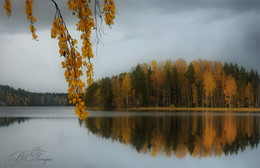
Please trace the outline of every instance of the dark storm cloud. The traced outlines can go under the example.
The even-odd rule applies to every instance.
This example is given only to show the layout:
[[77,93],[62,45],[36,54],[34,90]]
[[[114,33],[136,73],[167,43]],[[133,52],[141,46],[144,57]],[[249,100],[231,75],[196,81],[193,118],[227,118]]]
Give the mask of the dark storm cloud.
[[[259,61],[260,61],[260,30],[254,30],[256,31],[247,32],[249,33],[245,34],[244,41],[244,46],[246,53],[243,54],[248,54],[244,56],[247,56],[252,55],[252,58],[258,58]],[[260,62],[259,62],[259,66],[260,66]]]
[[[154,59],[160,61],[168,59],[175,60],[179,58],[184,58],[187,62],[200,58],[214,61],[219,60],[223,62],[235,62],[246,67],[248,69],[254,68],[260,72],[260,0],[115,0],[117,13],[115,23],[111,29],[107,28],[103,37],[104,46],[99,47],[98,52],[98,60],[94,59],[95,79],[109,75],[116,74],[129,70],[138,63],[149,62]],[[55,90],[61,91],[66,90],[66,86],[63,74],[60,65],[61,58],[57,58],[58,52],[57,42],[50,39],[50,31],[55,11],[53,3],[49,0],[34,0],[34,14],[37,19],[36,26],[40,41],[36,42],[32,40],[24,11],[24,0],[12,0],[12,16],[8,20],[2,7],[0,10],[0,47],[1,51],[0,62],[0,80],[4,80],[6,84],[16,84],[16,87],[26,88],[30,90],[50,91]],[[78,35],[75,30],[75,26],[76,20],[69,10],[66,4],[67,0],[55,0],[59,6],[66,23],[72,36]],[[16,64],[11,67],[13,60],[20,60]],[[26,80],[22,79],[23,74],[28,74]],[[0,6],[3,7],[4,1],[0,1]],[[30,76],[38,79],[33,81]],[[31,46],[28,51],[28,46]]]
[[229,10],[233,12],[243,12],[255,10],[258,11],[258,10],[260,6],[260,1],[256,0],[159,0],[161,1],[155,0],[132,0],[130,1],[123,2],[121,3],[123,4],[118,7],[127,8],[134,11],[136,11],[134,9],[144,10],[153,8],[158,9],[159,9],[163,12],[169,13],[175,12],[179,12],[197,10]]
[[[115,1],[117,6],[117,11],[119,11],[119,18],[122,13],[130,17],[135,13],[143,13],[143,15],[146,15],[145,11],[150,10],[148,11],[158,10],[161,15],[169,13],[190,12],[196,10],[208,10],[219,11],[219,14],[222,12],[228,13],[230,11],[229,15],[235,15],[238,13],[249,12],[251,11],[260,12],[260,0],[127,0],[123,1]],[[4,10],[0,10],[0,18],[1,22],[6,24],[1,24],[2,29],[0,33],[13,33],[18,32],[25,31],[27,27],[23,23],[27,23],[24,8],[25,5],[23,0],[12,0],[12,15],[9,20],[8,20]],[[50,28],[52,23],[53,18],[55,13],[55,8],[53,3],[49,0],[34,0],[34,14],[38,20],[36,24],[39,29]],[[71,23],[71,22],[75,23],[75,17],[71,16],[71,12],[69,11],[65,0],[56,0],[56,1],[60,8],[64,18],[67,22]],[[217,19],[220,15],[215,15],[216,18],[212,17],[212,19]],[[4,1],[1,1],[0,3],[3,8]],[[149,13],[147,13],[147,17],[149,17]],[[12,29],[10,30],[10,26]],[[127,20],[124,21],[127,22]]]
[[[162,46],[167,44],[167,40],[170,36],[177,37],[173,43],[177,40],[180,44],[184,40],[186,45],[176,45],[176,47],[168,47],[169,53],[174,57],[184,57],[190,61],[196,58],[202,57],[213,60],[218,60],[230,62],[236,62],[244,66],[248,69],[253,68],[260,71],[260,18],[260,0],[160,0],[162,1],[152,0],[147,1],[131,0],[133,1],[120,2],[123,4],[119,4],[119,12],[127,17],[125,24],[126,29],[128,28],[128,34],[124,39],[134,39],[140,37],[148,39],[154,38],[162,42]],[[170,30],[164,38],[160,39],[158,36],[158,32],[148,31],[158,25],[155,24],[161,24],[161,29]],[[135,27],[143,27],[142,31],[135,31]],[[179,24],[170,24],[174,20],[179,20]],[[186,26],[180,26],[184,31],[178,31],[178,26],[182,24]],[[154,18],[154,21],[150,21],[149,17]],[[138,21],[132,21],[132,18],[138,19]],[[184,53],[188,50],[192,52],[186,54]],[[193,20],[189,20],[188,18],[197,18]],[[159,37],[164,33],[159,32]],[[172,29],[167,28],[169,25]],[[216,41],[221,38],[223,40]],[[139,23],[135,25],[132,23]],[[208,48],[214,48],[211,50]]]

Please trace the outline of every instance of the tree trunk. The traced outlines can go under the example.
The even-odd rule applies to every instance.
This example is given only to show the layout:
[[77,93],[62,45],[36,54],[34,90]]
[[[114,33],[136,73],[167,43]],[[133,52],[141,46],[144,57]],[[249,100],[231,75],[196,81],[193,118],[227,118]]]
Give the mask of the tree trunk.
[[159,83],[157,83],[157,106],[159,106]]
[[211,90],[211,106],[213,109],[213,94]]

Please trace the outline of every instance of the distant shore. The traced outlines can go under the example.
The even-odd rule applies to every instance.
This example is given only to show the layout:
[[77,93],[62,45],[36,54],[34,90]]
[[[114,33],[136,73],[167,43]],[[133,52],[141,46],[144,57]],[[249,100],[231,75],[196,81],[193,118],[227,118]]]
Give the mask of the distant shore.
[[[217,111],[225,112],[229,111],[236,112],[260,112],[260,108],[210,108],[194,107],[190,108],[184,107],[139,107],[137,108],[116,108],[111,110],[114,111],[173,111],[171,112],[176,111],[212,111],[216,112]],[[105,110],[99,107],[89,107],[86,109],[91,110]]]

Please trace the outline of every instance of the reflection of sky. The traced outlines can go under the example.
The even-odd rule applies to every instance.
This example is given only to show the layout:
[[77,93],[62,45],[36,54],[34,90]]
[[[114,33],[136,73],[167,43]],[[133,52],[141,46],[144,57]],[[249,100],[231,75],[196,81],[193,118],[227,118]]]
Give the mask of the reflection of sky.
[[53,161],[46,163],[45,168],[69,168],[73,167],[78,168],[107,167],[105,168],[140,167],[201,167],[217,167],[215,168],[232,167],[240,168],[249,167],[259,167],[260,163],[259,159],[260,153],[259,147],[258,149],[252,149],[248,146],[244,152],[239,151],[237,155],[216,157],[211,157],[199,159],[191,157],[188,154],[184,159],[179,159],[175,157],[167,158],[163,156],[152,157],[150,154],[138,154],[135,149],[131,149],[130,145],[125,145],[110,139],[105,139],[99,138],[91,133],[88,133],[84,126],[80,127],[77,119],[70,118],[68,119],[53,119],[48,120],[35,118],[20,124],[16,123],[8,127],[0,127],[0,133],[1,137],[0,146],[0,167],[3,167],[3,161],[7,155],[22,150],[28,150],[35,147],[39,147],[47,151],[46,157],[53,159]]

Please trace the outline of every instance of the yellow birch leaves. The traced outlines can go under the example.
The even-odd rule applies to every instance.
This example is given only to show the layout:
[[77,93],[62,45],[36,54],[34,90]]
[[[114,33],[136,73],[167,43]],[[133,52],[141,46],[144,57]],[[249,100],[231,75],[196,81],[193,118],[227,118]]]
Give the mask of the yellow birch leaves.
[[112,21],[114,20],[115,16],[115,8],[114,1],[112,0],[105,0],[104,3],[104,4],[105,20],[106,24],[110,26],[115,23]]
[[[68,96],[70,104],[76,105],[75,112],[79,117],[79,119],[83,119],[89,114],[86,110],[83,93],[83,89],[85,85],[81,78],[83,75],[83,71],[85,71],[87,79],[87,84],[91,85],[93,81],[93,77],[94,73],[93,69],[93,65],[91,61],[94,57],[91,40],[91,34],[93,30],[97,31],[102,27],[96,26],[95,28],[95,23],[97,23],[96,15],[99,15],[102,20],[101,12],[98,13],[96,7],[100,5],[98,0],[94,1],[95,5],[94,10],[94,17],[90,5],[93,5],[90,0],[68,0],[67,3],[69,10],[72,10],[74,15],[76,15],[78,19],[76,26],[78,31],[81,32],[80,38],[82,42],[81,52],[78,51],[77,44],[77,40],[73,39],[70,35],[67,28],[57,4],[55,0],[51,0],[54,4],[56,9],[56,13],[54,19],[51,31],[51,37],[58,40],[59,52],[60,56],[64,56],[64,61],[62,62],[62,66],[65,70],[64,74],[65,78],[68,83],[68,90],[69,94]],[[25,12],[27,16],[27,19],[30,23],[30,30],[32,34],[33,39],[38,41],[38,37],[35,33],[37,29],[33,26],[37,19],[33,15],[33,4],[34,0],[25,0]],[[111,26],[115,17],[115,6],[113,0],[104,0],[104,5],[103,12],[105,16],[105,21],[107,25]],[[11,16],[11,0],[5,0],[5,4],[4,7],[6,11],[7,17]]]
[[[67,4],[70,10],[72,10],[79,20],[76,25],[78,30],[81,34],[80,38],[82,42],[81,54],[79,54],[73,46],[70,51],[75,50],[77,57],[77,61],[72,59],[72,61],[68,60],[63,63],[64,67],[73,66],[75,67],[75,74],[71,79],[70,72],[65,72],[65,77],[69,75],[69,84],[71,83],[72,88],[69,88],[69,98],[72,99],[71,103],[76,104],[75,114],[78,114],[80,119],[83,119],[89,113],[85,112],[86,107],[83,100],[82,91],[84,85],[79,78],[82,74],[83,65],[86,69],[87,83],[90,87],[91,83],[92,85],[94,72],[93,71],[93,65],[91,61],[94,57],[91,40],[90,41],[92,31],[96,29],[94,20],[92,12],[90,8],[90,0],[80,0],[82,1],[74,0],[67,0]],[[106,24],[110,26],[113,22],[114,17],[115,13],[115,8],[113,0],[105,0],[104,3],[105,18]],[[70,66],[70,64],[68,64],[72,62],[76,63]],[[75,90],[75,88],[78,89],[79,90]]]
[[70,10],[73,10],[74,13],[77,14],[79,21],[76,25],[77,26],[77,30],[81,32],[82,33],[80,37],[82,41],[82,45],[83,45],[81,49],[83,59],[87,59],[88,60],[84,60],[84,64],[87,68],[86,73],[88,79],[87,80],[87,84],[90,85],[93,81],[93,64],[91,63],[91,59],[94,58],[93,52],[92,49],[92,44],[90,40],[90,36],[92,31],[93,30],[95,25],[94,20],[92,17],[92,12],[89,6],[89,1],[87,0],[75,1],[77,0],[68,0],[68,3],[67,3]]
[[5,2],[4,7],[6,11],[6,14],[9,18],[11,15],[11,0],[5,0]]
[[51,36],[52,38],[56,38],[58,40],[59,50],[60,55],[64,57],[66,59],[62,62],[62,66],[65,70],[66,69],[64,74],[65,78],[68,83],[69,90],[68,88],[69,95],[68,96],[70,104],[76,105],[75,110],[75,114],[78,115],[79,119],[84,119],[88,114],[85,109],[86,109],[83,96],[83,89],[85,85],[80,78],[82,75],[82,57],[80,53],[76,50],[77,48],[76,46],[77,42],[76,40],[71,38],[71,37],[68,33],[66,26],[62,18],[61,17],[57,17],[53,22],[52,28],[51,31]]
[[[25,12],[27,16],[27,20],[30,22],[30,26],[29,27],[32,34],[33,39],[36,40],[37,40],[38,36],[35,34],[36,28],[34,26],[35,21],[36,23],[36,19],[37,18],[33,17],[33,0],[26,0],[25,3]],[[9,18],[11,15],[11,0],[5,0],[5,2],[4,7],[6,11],[6,14]]]
[[33,17],[33,0],[26,0],[25,3],[25,12],[27,16],[27,20],[30,22],[30,26],[29,27],[32,34],[33,39],[36,40],[37,40],[38,36],[35,34],[36,28],[34,26],[35,21],[36,23],[36,19],[37,18]]

